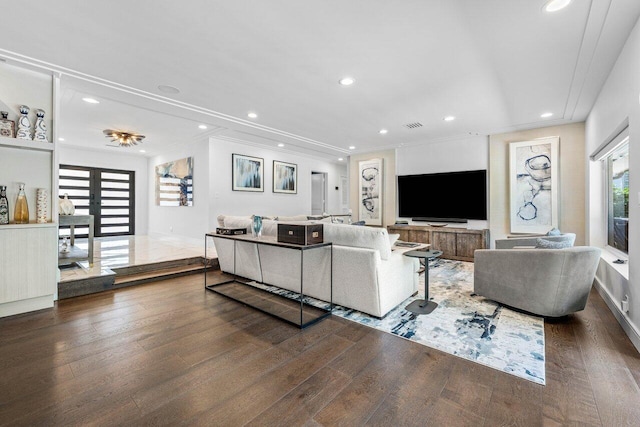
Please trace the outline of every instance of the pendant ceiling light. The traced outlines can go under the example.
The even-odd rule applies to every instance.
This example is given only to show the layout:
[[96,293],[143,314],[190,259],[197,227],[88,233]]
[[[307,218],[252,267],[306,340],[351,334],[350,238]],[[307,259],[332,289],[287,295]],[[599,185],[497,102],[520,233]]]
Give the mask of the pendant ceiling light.
[[112,142],[117,142],[120,146],[127,147],[135,145],[142,142],[145,137],[144,135],[137,134],[108,129],[106,129],[102,132],[106,135],[104,136],[111,138]]

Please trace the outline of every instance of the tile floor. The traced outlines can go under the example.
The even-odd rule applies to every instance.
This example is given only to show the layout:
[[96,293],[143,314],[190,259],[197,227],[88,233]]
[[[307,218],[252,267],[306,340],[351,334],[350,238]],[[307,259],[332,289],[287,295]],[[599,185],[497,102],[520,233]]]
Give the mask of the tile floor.
[[[111,269],[115,268],[188,258],[196,256],[205,256],[204,239],[168,236],[124,236],[102,237],[94,239],[94,262],[82,261],[70,266],[60,266],[60,282],[112,274]],[[87,239],[76,239],[75,245],[83,250],[87,249]],[[213,258],[217,256],[212,243],[208,243],[207,258]]]

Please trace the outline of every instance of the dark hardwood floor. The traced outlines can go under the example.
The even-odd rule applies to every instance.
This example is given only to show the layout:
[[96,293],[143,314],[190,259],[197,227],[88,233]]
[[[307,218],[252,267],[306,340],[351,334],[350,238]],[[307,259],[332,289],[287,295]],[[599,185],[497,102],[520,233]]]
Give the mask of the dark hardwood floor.
[[[640,357],[596,291],[592,291],[586,311],[545,324],[547,386],[542,386],[337,317],[330,317],[302,331],[279,320],[205,290],[201,274],[60,301],[54,309],[0,319],[0,425],[57,426],[89,425],[128,426],[148,425],[261,426],[373,425],[388,426],[636,426],[640,425]],[[211,272],[209,282],[226,279],[218,272]]]

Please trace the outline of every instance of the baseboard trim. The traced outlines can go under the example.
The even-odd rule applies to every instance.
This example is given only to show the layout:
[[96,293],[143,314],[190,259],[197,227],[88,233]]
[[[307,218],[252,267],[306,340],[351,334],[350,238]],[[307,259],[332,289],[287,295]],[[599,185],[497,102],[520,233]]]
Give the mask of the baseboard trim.
[[54,302],[53,295],[47,295],[43,296],[21,300],[0,304],[0,317],[5,317],[29,312],[54,307]]
[[595,281],[595,285],[596,289],[607,305],[637,350],[640,352],[640,331],[630,322],[628,317],[622,312],[619,304],[615,300],[606,288],[596,276]]

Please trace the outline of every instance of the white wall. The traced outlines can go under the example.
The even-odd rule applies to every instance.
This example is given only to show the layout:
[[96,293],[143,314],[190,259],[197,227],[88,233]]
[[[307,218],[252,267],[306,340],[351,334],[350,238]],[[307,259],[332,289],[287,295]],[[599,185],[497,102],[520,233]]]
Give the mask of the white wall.
[[[487,136],[471,136],[455,140],[413,146],[401,147],[396,150],[397,161],[396,174],[401,175],[420,174],[489,169],[489,152]],[[481,229],[488,228],[488,221],[468,221],[467,228]],[[463,224],[451,224],[450,227],[459,227]],[[408,218],[402,218],[412,224],[414,223]],[[415,225],[425,225],[417,221]],[[394,210],[397,216],[397,205]]]
[[[58,144],[57,148],[59,164],[134,171],[136,188],[135,197],[135,235],[146,235],[148,231],[148,219],[149,215],[147,194],[148,188],[147,159],[143,156],[113,152],[92,150]],[[57,195],[57,188],[54,193]]]
[[[221,214],[230,215],[291,215],[311,213],[311,172],[326,172],[328,179],[328,198],[327,205],[328,213],[341,213],[340,186],[340,176],[347,176],[346,166],[290,152],[285,149],[275,149],[220,140],[212,137],[210,141],[210,189],[211,193],[209,222],[211,231],[217,226],[217,216]],[[263,158],[265,170],[264,179],[264,192],[252,192],[232,191],[232,157],[234,153]],[[297,164],[298,180],[298,194],[288,194],[272,193],[273,159]]]
[[[597,276],[600,292],[637,348],[640,349],[640,250],[638,246],[640,242],[640,151],[640,21],[632,31],[616,63],[598,97],[595,104],[586,121],[586,155],[593,153],[598,146],[611,139],[616,130],[627,120],[629,124],[630,150],[629,256],[628,264],[623,267],[612,263],[616,256],[604,254]],[[589,244],[602,247],[606,241],[605,216],[603,211],[604,201],[601,166],[598,162],[587,161],[589,186],[588,201],[588,222],[587,233]],[[620,311],[620,302],[624,295],[630,295],[630,309],[628,315]]]
[[489,163],[488,136],[470,136],[467,138],[415,146],[401,147],[397,149],[397,175],[403,175],[447,172],[488,169]]
[[[148,229],[150,235],[179,235],[203,240],[205,232],[211,231],[209,224],[209,202],[210,196],[209,175],[212,170],[209,161],[209,146],[207,138],[178,146],[162,155],[148,159],[148,192],[146,196],[149,207],[149,225]],[[178,160],[187,157],[193,157],[193,206],[183,206],[169,207],[156,205],[155,194],[155,166],[171,161]]]

